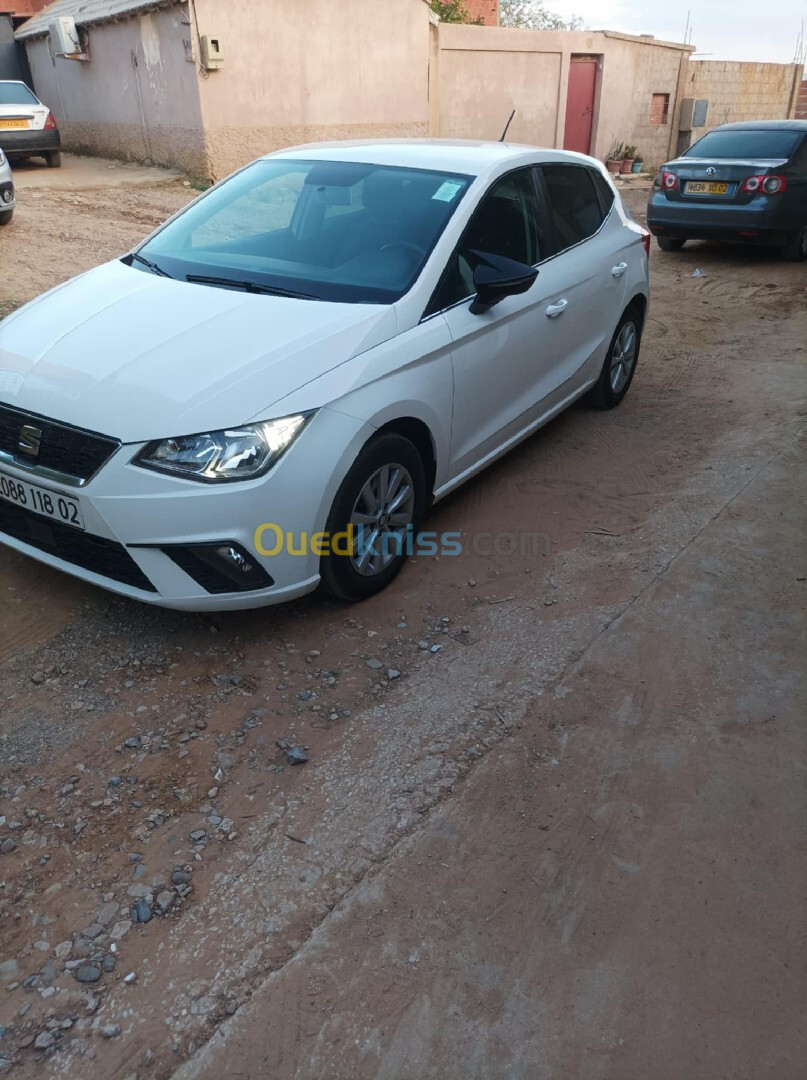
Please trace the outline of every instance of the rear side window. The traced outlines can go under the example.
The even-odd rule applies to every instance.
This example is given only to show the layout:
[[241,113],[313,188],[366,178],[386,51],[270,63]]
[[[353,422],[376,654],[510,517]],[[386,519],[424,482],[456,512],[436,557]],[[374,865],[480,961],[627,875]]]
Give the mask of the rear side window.
[[26,105],[38,105],[39,101],[31,91],[22,83],[10,82],[0,82],[0,105],[13,105],[17,104]]
[[559,164],[541,166],[548,197],[548,214],[554,227],[555,239],[553,255],[563,251],[589,238],[599,230],[607,213],[602,207],[595,183],[593,171],[583,166]]
[[753,129],[747,130],[723,130],[717,129],[709,133],[687,150],[684,156],[699,158],[724,159],[788,159],[795,151],[804,133],[798,131]]

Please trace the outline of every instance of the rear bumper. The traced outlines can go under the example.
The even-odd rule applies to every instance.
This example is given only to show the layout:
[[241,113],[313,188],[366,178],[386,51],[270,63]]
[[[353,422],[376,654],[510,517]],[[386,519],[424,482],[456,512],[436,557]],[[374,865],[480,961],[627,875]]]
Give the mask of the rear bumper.
[[13,131],[0,130],[0,148],[10,157],[20,154],[39,154],[61,149],[61,143],[60,134],[58,130],[42,130]]
[[779,207],[771,205],[771,200],[761,198],[743,207],[726,204],[697,205],[667,199],[663,193],[654,192],[648,203],[648,227],[654,235],[676,239],[715,239],[753,241],[773,245],[784,244],[793,234],[793,225]]

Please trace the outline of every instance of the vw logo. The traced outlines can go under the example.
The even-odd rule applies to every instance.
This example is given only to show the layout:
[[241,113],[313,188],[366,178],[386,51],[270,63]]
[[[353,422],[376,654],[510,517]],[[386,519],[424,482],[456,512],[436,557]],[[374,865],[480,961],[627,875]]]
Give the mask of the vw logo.
[[706,175],[711,177],[716,176],[717,172],[716,168],[710,166],[706,170]]
[[32,425],[26,424],[21,427],[19,434],[18,449],[28,455],[34,457],[38,457],[43,433],[42,430]]

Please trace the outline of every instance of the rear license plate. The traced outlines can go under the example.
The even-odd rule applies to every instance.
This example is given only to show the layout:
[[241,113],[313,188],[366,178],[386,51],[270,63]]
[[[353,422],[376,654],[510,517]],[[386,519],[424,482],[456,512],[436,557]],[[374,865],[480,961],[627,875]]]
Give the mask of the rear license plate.
[[30,121],[26,119],[4,119],[0,118],[0,129],[10,130],[11,129],[30,129]]
[[13,477],[0,470],[0,499],[49,519],[80,530],[86,530],[79,502],[75,499],[56,492]]
[[684,188],[684,194],[726,195],[730,193],[731,187],[730,183],[720,182],[712,182],[686,181]]

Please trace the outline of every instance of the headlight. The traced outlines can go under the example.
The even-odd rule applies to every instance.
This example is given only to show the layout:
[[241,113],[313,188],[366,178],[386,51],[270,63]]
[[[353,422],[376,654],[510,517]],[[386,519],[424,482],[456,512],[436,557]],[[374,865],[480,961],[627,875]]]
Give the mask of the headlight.
[[2,166],[6,163],[6,159],[3,151],[0,148],[0,166]]
[[229,482],[253,479],[267,472],[290,446],[314,414],[306,413],[237,428],[169,439],[150,443],[134,460],[135,465],[203,482]]

